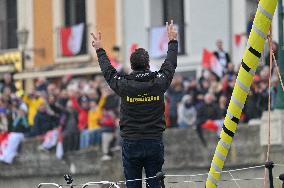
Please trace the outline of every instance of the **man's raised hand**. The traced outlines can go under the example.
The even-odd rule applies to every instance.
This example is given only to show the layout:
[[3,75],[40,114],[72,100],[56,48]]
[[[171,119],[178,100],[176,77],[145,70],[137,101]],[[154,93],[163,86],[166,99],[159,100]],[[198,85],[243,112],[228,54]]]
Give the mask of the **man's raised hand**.
[[101,32],[97,32],[94,34],[95,33],[91,33],[91,35],[93,38],[92,45],[96,50],[100,48],[102,48],[102,37]]
[[170,25],[167,21],[166,23],[166,27],[168,35],[169,41],[173,40],[177,40],[177,31],[175,27],[174,26],[173,21],[172,19]]

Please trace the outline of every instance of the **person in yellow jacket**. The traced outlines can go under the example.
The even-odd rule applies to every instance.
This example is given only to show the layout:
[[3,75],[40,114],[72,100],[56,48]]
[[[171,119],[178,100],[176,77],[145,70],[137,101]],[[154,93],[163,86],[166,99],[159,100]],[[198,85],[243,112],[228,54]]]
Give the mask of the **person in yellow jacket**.
[[42,98],[38,92],[33,92],[28,95],[24,95],[23,97],[23,101],[27,104],[28,108],[28,122],[30,126],[33,126],[34,122],[34,118],[37,112],[39,107],[43,104],[45,103],[44,99]]
[[102,110],[104,106],[106,100],[106,96],[103,96],[103,94],[100,98],[98,105],[97,102],[91,100],[90,105],[90,109],[88,113],[88,130],[91,130],[96,129],[102,127],[99,124],[99,120],[101,119],[102,115]]
[[106,90],[106,89],[103,88],[101,92],[102,92],[102,94],[98,103],[96,101],[92,100],[90,102],[90,109],[88,113],[88,127],[87,129],[82,131],[81,133],[80,140],[80,149],[83,149],[89,147],[91,143],[92,144],[94,143],[93,132],[101,127],[99,123],[100,120],[102,116],[103,110],[103,108],[105,104],[106,98],[108,94]]

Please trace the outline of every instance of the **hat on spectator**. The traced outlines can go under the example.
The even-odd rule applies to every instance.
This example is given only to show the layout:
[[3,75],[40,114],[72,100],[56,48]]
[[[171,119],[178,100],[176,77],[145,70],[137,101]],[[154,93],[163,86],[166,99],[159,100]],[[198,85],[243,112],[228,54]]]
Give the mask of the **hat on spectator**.
[[81,96],[79,99],[80,104],[81,103],[85,102],[89,102],[89,98],[86,96]]

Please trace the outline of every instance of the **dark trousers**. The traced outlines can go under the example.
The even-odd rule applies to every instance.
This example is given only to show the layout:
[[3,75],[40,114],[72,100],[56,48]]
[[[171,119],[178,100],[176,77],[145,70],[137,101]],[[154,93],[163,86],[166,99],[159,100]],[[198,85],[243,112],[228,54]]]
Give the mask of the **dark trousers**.
[[178,117],[176,116],[170,116],[170,127],[168,128],[174,128],[178,127],[178,125],[177,121]]
[[207,147],[207,143],[204,137],[203,132],[202,124],[206,122],[205,121],[197,124],[197,129],[196,130],[199,137],[204,147]]
[[[142,179],[142,170],[144,167],[145,171],[146,177],[152,177],[162,170],[162,166],[164,162],[164,146],[162,140],[139,140],[135,141],[123,139],[122,142],[122,155],[124,171],[125,176],[126,180]],[[155,178],[146,181],[146,187],[153,188],[160,188],[161,186],[159,182],[160,181]],[[129,188],[142,188],[142,181],[127,181],[126,186]]]
[[79,149],[80,137],[80,133],[71,133],[69,134],[63,134],[63,144],[64,152],[73,151],[78,150]]

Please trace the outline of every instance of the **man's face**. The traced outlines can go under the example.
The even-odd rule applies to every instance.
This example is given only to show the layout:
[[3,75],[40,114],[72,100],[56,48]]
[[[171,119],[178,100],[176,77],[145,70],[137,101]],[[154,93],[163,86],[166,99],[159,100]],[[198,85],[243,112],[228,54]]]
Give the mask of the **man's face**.
[[12,80],[11,75],[9,74],[5,74],[4,76],[4,80],[6,83],[10,83]]
[[233,63],[229,63],[228,66],[228,71],[234,71],[234,64]]
[[91,101],[90,104],[90,108],[94,108],[93,109],[97,107],[97,103],[95,101]]
[[223,50],[223,42],[220,40],[219,39],[216,43],[217,47],[219,50]]
[[46,112],[46,108],[45,104],[41,104],[43,105],[40,105],[38,110],[41,112]]
[[211,104],[212,103],[214,99],[212,95],[210,94],[206,94],[204,98],[204,102],[207,104]]
[[5,87],[3,93],[4,95],[9,96],[13,93],[12,92],[10,88],[9,87]]
[[277,52],[277,45],[274,41],[272,44],[272,50],[275,52]]
[[183,77],[180,75],[178,74],[174,76],[172,82],[172,84],[173,86],[181,84],[183,80]]
[[221,96],[219,100],[219,104],[221,105],[225,105],[227,101],[227,98],[225,96]]
[[49,96],[48,99],[49,104],[54,104],[56,101],[55,97],[53,96]]
[[85,101],[81,103],[81,107],[84,109],[88,109],[89,107],[89,103],[86,101]]

